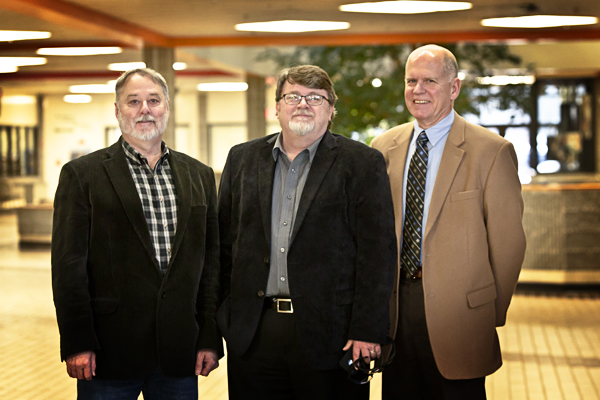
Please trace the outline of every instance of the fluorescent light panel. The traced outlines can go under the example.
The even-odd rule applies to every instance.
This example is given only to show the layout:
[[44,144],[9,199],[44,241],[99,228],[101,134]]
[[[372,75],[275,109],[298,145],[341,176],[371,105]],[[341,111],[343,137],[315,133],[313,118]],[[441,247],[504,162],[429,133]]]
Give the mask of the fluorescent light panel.
[[111,84],[110,82],[107,84],[95,84],[77,85],[73,85],[69,87],[69,92],[74,93],[90,93],[94,94],[95,93],[115,93],[115,84]]
[[47,63],[47,59],[43,57],[0,57],[0,73],[13,73],[18,71],[18,67],[23,66],[42,65]]
[[25,66],[42,65],[47,63],[47,59],[43,57],[0,57],[0,67],[5,66]]
[[108,69],[110,70],[117,71],[127,71],[133,69],[141,68],[145,68],[146,64],[143,62],[130,62],[126,63],[112,63],[108,65]]
[[74,94],[70,95],[65,95],[63,98],[64,101],[68,103],[79,104],[89,103],[92,101],[92,97],[86,94]]
[[20,95],[12,95],[8,96],[2,96],[1,100],[2,104],[19,105],[34,104],[36,103],[36,99],[34,96]]
[[502,18],[495,18],[485,19],[480,22],[482,26],[494,27],[517,28],[543,28],[564,26],[589,25],[598,23],[598,18],[589,16],[571,16],[549,15],[533,15],[531,16],[510,17]]
[[239,31],[264,32],[274,32],[293,33],[319,31],[339,30],[348,29],[351,25],[346,22],[318,21],[285,20],[284,20],[280,21],[275,21],[246,23],[235,25],[235,29]]
[[339,10],[347,12],[376,13],[399,14],[412,14],[438,12],[465,10],[472,8],[472,3],[468,2],[429,1],[383,1],[381,2],[369,2],[352,4],[340,5]]
[[[146,68],[146,64],[143,62],[129,62],[127,63],[115,63],[109,64],[108,69],[115,71],[127,71],[133,69],[142,68]],[[184,70],[187,68],[187,64],[182,62],[176,62],[172,65],[174,70]]]
[[36,51],[36,53],[42,55],[65,56],[86,56],[93,55],[114,54],[118,54],[122,52],[122,48],[118,47],[57,47],[55,48],[41,48]]
[[248,88],[248,84],[245,82],[217,82],[213,83],[204,83],[198,84],[197,88],[199,91],[216,92],[218,91],[223,92],[246,91]]
[[479,77],[476,79],[479,84],[484,85],[492,85],[499,86],[521,84],[525,84],[532,85],[535,81],[535,76],[531,75],[520,76],[496,75],[497,76]]
[[42,31],[24,31],[4,30],[0,30],[0,41],[14,41],[23,40],[42,39],[46,39],[51,37],[51,33]]

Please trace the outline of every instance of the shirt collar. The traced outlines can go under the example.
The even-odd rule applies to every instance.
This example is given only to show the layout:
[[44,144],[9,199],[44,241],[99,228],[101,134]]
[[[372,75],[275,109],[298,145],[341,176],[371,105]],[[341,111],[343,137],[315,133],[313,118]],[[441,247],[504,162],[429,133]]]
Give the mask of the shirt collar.
[[[287,155],[284,150],[282,144],[281,140],[282,136],[282,133],[279,133],[273,148],[273,157],[276,162],[281,151],[282,152]],[[318,147],[324,135],[322,135],[309,146],[305,150],[301,151],[303,152],[308,150],[310,163],[312,163]]]
[[[123,149],[127,158],[133,162],[138,164],[147,163],[147,158],[137,151],[125,140],[121,139]],[[169,149],[164,141],[162,141],[161,144],[162,155],[161,156],[157,163],[158,164],[162,163],[169,154]]]
[[[425,130],[429,141],[431,143],[431,147],[434,147],[444,136],[448,134],[453,123],[455,118],[454,109],[450,113],[435,125]],[[414,131],[417,137],[423,130],[419,125],[417,119],[414,122]]]

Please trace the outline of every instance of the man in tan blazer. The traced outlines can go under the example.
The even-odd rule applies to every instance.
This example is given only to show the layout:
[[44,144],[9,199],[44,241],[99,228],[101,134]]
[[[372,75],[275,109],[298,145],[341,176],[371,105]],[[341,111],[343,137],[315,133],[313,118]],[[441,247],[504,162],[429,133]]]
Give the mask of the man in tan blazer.
[[[502,363],[496,327],[504,325],[509,304],[517,282],[525,251],[525,237],[522,225],[523,204],[517,170],[517,158],[512,144],[496,134],[468,122],[452,109],[461,87],[456,60],[451,52],[439,46],[427,45],[412,52],[407,61],[405,97],[407,107],[416,120],[391,129],[373,140],[372,145],[385,155],[395,208],[396,231],[401,252],[395,290],[391,300],[391,334],[395,339],[398,351],[397,359],[383,372],[383,399],[485,399],[485,377],[499,368]],[[419,173],[417,159],[427,167]]]

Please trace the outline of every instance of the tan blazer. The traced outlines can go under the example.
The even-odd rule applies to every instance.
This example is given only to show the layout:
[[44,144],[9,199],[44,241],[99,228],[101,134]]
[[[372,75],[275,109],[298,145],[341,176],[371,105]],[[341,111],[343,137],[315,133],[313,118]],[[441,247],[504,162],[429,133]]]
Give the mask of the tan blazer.
[[[517,282],[525,251],[525,236],[522,224],[523,204],[517,170],[517,157],[511,143],[486,129],[469,123],[456,113],[455,119],[448,136],[432,196],[423,244],[423,282],[426,318],[432,349],[439,370],[446,379],[469,379],[489,375],[499,368],[502,363],[496,327],[504,325],[509,304]],[[414,123],[407,123],[389,130],[373,140],[372,146],[384,154],[391,185],[395,212],[398,249],[401,249],[402,229],[403,178],[408,148],[413,131]],[[398,275],[391,301],[391,336],[395,337],[398,318]]]

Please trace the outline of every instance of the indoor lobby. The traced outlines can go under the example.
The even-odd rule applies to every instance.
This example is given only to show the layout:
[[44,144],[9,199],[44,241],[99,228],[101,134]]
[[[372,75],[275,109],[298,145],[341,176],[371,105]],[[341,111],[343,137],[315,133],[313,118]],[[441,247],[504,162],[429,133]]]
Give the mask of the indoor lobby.
[[[374,95],[355,107],[342,101],[343,89],[337,87],[340,110],[376,115],[384,102],[374,91],[398,81],[378,73],[400,61],[401,71],[408,51],[422,44],[435,43],[466,49],[471,45],[503,44],[520,62],[517,68],[504,61],[477,77],[482,93],[506,93],[519,104],[483,104],[468,118],[513,142],[517,154],[525,207],[523,219],[527,241],[525,260],[505,326],[498,328],[504,366],[485,379],[489,400],[600,400],[600,23],[599,0],[546,0],[537,2],[473,0],[461,9],[445,12],[425,12],[369,9],[356,12],[343,8],[350,0],[309,0],[302,2],[262,0],[130,0],[0,0],[0,295],[0,400],[64,400],[76,398],[76,382],[68,376],[59,355],[59,336],[52,296],[50,254],[54,194],[62,166],[72,159],[113,144],[120,135],[114,107],[114,80],[133,63],[142,63],[164,74],[171,91],[171,118],[164,137],[169,146],[211,166],[218,181],[231,146],[280,131],[275,109],[275,81],[283,59],[301,48],[308,55],[314,48],[378,48],[399,46],[402,60],[367,60],[362,67],[371,75],[355,82],[354,90],[371,90]],[[580,26],[509,27],[483,24],[489,19],[565,15],[593,19]],[[208,378],[199,377],[199,397],[208,400],[227,400],[226,356]],[[347,136],[366,141],[388,128],[388,120],[365,123]],[[284,22],[289,28],[297,20],[301,26],[294,31],[257,31],[243,24],[263,21]],[[52,49],[117,49],[112,53],[88,55],[52,55]],[[29,40],[4,39],[3,30],[48,33]],[[303,30],[316,19],[343,24],[330,30]],[[371,399],[381,400],[381,376],[377,373],[371,383]],[[469,77],[482,52],[458,67]],[[519,92],[492,78],[518,79]],[[403,99],[394,104],[393,111],[404,112]],[[328,72],[338,80],[345,69]]]

